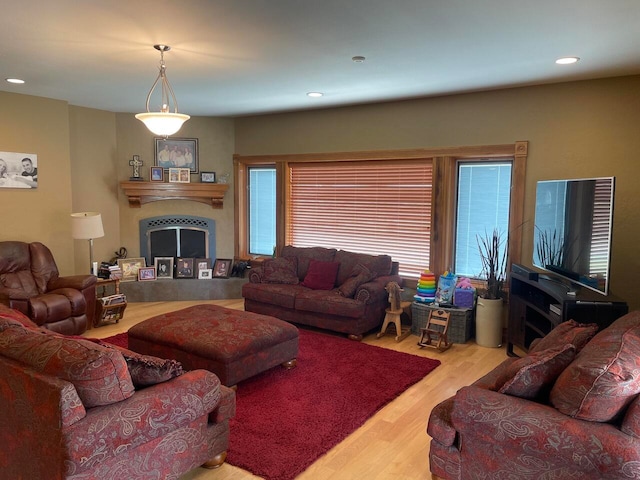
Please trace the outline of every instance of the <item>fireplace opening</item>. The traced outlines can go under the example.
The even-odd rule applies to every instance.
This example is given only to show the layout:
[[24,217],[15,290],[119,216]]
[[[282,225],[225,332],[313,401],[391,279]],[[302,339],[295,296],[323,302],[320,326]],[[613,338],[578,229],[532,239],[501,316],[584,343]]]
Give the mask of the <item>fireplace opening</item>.
[[144,219],[139,222],[140,234],[140,246],[141,256],[146,258],[147,265],[153,265],[155,257],[211,258],[211,256],[215,257],[215,221],[204,217],[186,216],[161,216]]

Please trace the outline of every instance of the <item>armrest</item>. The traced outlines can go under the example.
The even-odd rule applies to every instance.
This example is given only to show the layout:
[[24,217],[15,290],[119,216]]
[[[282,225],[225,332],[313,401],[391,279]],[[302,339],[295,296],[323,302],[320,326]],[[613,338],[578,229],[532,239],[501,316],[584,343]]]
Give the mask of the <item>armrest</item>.
[[51,278],[47,285],[47,291],[63,288],[71,288],[79,290],[82,290],[96,284],[98,278],[93,275],[77,275],[73,276]]
[[359,286],[354,296],[355,299],[364,303],[367,304],[382,302],[387,302],[388,298],[388,294],[385,289],[386,285],[390,282],[395,282],[402,286],[403,279],[398,275],[389,275],[375,278],[375,279]]
[[263,273],[263,267],[259,266],[257,267],[252,267],[249,273],[249,282],[252,283],[262,283]]
[[624,463],[640,461],[640,442],[625,434],[612,424],[585,421],[566,416],[550,406],[469,385],[459,390],[454,399],[451,421],[462,440],[463,458],[478,465],[491,465],[495,463],[490,459],[497,455],[503,459],[501,466],[507,471],[516,471],[524,466],[519,463],[533,455],[544,464],[544,471],[567,469],[580,471],[603,476],[597,478],[623,478]]

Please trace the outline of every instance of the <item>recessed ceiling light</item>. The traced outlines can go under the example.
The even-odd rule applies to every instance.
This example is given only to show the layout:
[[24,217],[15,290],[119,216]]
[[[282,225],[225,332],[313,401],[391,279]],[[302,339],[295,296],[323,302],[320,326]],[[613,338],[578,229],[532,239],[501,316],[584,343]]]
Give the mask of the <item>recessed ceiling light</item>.
[[554,63],[564,65],[577,63],[580,59],[579,57],[561,57],[563,58],[558,58]]
[[355,63],[364,63],[366,59],[364,56],[354,56],[353,58],[352,56],[352,61]]
[[322,97],[323,95],[323,93],[321,92],[309,92],[308,91],[307,96],[315,98]]
[[17,84],[24,84],[25,82],[24,80],[16,78],[6,78],[6,81],[10,83]]

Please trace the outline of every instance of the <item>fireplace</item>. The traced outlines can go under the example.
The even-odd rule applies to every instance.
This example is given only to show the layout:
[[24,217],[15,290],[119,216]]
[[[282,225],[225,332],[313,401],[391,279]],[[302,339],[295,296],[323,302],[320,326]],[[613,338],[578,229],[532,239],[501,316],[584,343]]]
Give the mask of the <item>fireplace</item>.
[[146,259],[147,265],[154,265],[154,257],[213,258],[216,254],[215,221],[204,217],[168,215],[168,216],[151,217],[139,221],[140,237],[140,255]]

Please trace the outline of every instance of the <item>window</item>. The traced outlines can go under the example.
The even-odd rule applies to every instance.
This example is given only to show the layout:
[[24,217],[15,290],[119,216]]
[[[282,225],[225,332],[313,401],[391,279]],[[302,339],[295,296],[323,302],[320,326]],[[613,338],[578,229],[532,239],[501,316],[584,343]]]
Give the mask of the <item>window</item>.
[[248,167],[248,218],[249,254],[256,255],[272,255],[276,244],[276,167]]
[[400,274],[416,278],[429,264],[431,220],[432,178],[431,160],[420,161],[300,163],[290,164],[290,171],[287,234],[287,243],[300,247],[319,246],[342,249],[360,253],[387,254],[400,263]]
[[[502,225],[508,233],[508,251],[511,262],[520,262],[522,248],[521,229],[523,215],[525,170],[528,144],[523,141],[514,144],[426,149],[276,155],[234,156],[234,175],[236,183],[235,213],[236,257],[246,259],[261,255],[271,255],[274,243],[278,252],[284,245],[333,247],[366,253],[387,254],[400,263],[400,272],[408,281],[405,285],[411,287],[420,272],[427,268],[437,274],[453,268],[464,270],[470,275],[478,275],[480,268],[470,258],[478,253],[474,228],[481,226],[480,234]],[[484,204],[490,199],[486,189],[491,188],[492,208]]]
[[507,248],[507,241],[509,234],[509,226],[512,161],[484,161],[483,163],[463,162],[458,163],[458,171],[456,215],[455,252],[454,270],[457,275],[479,278],[482,271],[482,263],[479,255],[477,238],[492,234],[496,228],[503,238],[502,252]]

